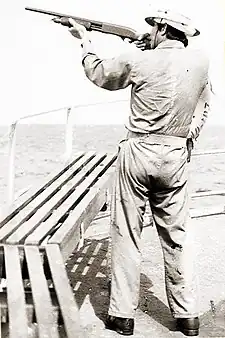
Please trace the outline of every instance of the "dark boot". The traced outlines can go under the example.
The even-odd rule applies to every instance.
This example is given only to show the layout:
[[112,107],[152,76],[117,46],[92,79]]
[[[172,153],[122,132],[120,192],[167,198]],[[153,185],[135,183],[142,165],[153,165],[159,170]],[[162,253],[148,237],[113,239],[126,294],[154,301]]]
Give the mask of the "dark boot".
[[120,334],[123,335],[130,336],[128,335],[133,335],[134,325],[134,319],[130,318],[124,318],[116,317],[109,315],[107,318],[105,325],[106,329],[109,329],[115,331]]
[[178,318],[177,321],[177,329],[183,333],[184,335],[189,336],[198,336],[199,334],[199,318],[197,317],[193,318]]

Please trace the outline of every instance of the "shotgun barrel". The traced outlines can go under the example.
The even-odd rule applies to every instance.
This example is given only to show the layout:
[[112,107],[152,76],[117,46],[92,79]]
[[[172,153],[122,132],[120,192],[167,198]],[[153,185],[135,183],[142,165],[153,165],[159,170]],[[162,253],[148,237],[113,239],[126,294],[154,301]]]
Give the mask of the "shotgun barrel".
[[[106,34],[110,34],[118,36],[124,39],[127,38],[134,40],[138,39],[138,38],[140,34],[135,31],[134,29],[124,26],[93,20],[83,18],[74,16],[69,14],[63,14],[58,12],[50,11],[38,8],[30,7],[25,7],[25,11],[26,10],[38,13],[60,18],[72,18],[78,23],[84,26],[87,30],[92,31],[96,31],[101,32]],[[64,20],[63,25],[70,27],[71,26],[68,20]]]

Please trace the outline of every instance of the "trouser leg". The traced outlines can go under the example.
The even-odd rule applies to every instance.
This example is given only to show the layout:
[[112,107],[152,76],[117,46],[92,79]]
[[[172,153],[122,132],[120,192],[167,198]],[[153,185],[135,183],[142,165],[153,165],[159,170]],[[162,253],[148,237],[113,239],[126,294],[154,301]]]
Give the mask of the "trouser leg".
[[130,144],[133,141],[127,140],[122,145],[119,153],[115,175],[111,207],[111,294],[110,299],[109,314],[114,316],[126,318],[133,318],[139,301],[140,267],[141,260],[140,247],[140,240],[143,223],[143,217],[147,196],[146,190],[140,181],[144,175],[143,169],[133,151],[135,151]]
[[[170,162],[169,177],[166,173],[167,171],[165,167],[165,181],[170,183],[162,188],[154,194],[150,200],[153,216],[159,236],[163,252],[164,260],[166,289],[168,301],[172,314],[176,318],[182,318],[194,317],[198,315],[196,307],[196,289],[193,272],[193,243],[191,239],[191,235],[188,228],[190,221],[188,209],[188,198],[187,175],[186,163],[177,159],[176,164]],[[174,174],[171,172],[174,164]],[[182,155],[177,152],[178,156]],[[168,177],[172,178],[168,181]]]

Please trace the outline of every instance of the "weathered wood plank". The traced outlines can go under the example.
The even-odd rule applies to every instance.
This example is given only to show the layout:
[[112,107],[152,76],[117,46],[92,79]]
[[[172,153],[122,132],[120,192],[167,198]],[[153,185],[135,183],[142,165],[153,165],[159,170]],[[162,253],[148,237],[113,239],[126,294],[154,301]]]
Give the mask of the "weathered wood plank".
[[84,222],[84,232],[88,226],[97,214],[105,201],[105,189],[109,187],[112,179],[113,168],[109,168],[108,170],[90,190],[86,196],[82,200],[70,214],[66,220],[49,240],[48,243],[59,244],[63,256],[64,262],[68,259],[69,255],[73,252],[80,240],[80,224]]
[[[33,301],[31,290],[29,291],[25,291],[25,300],[26,310],[28,321],[28,323],[32,323],[35,317],[34,314],[35,311]],[[6,291],[2,291],[1,293],[0,291],[0,308],[2,312],[2,316],[6,319],[8,317],[8,310],[7,297],[7,293]],[[56,318],[57,318],[59,311],[58,301],[56,296],[55,292],[50,292],[51,299],[53,306],[53,311]],[[6,320],[5,321],[2,322],[6,322]]]
[[47,282],[45,278],[42,261],[40,255],[38,248],[33,246],[25,246],[25,252],[32,290],[33,300],[35,307],[35,312],[38,325],[39,338],[59,338],[58,329],[53,311],[53,308],[48,287]]
[[69,181],[52,197],[45,204],[41,206],[35,214],[25,223],[21,224],[19,228],[14,231],[6,240],[7,243],[14,244],[22,242],[24,238],[28,237],[38,226],[46,228],[46,223],[41,224],[47,217],[51,215],[54,210],[54,214],[61,204],[70,196],[72,191],[85,179],[86,175],[94,169],[102,160],[105,156],[105,154],[99,154],[94,157],[87,163],[82,164],[82,169]]
[[0,241],[2,241],[13,232],[14,232],[25,222],[33,215],[38,212],[41,207],[46,205],[49,199],[54,198],[55,194],[72,178],[74,174],[80,171],[94,156],[94,152],[89,152],[84,155],[81,159],[77,161],[75,165],[66,172],[61,175],[56,182],[53,182],[51,186],[47,187],[41,194],[37,196],[37,198],[32,201],[23,209],[16,216],[0,229]]
[[[89,176],[96,172],[96,173],[100,171],[104,166],[98,163],[105,163],[104,160],[105,155],[97,155],[84,169],[84,170],[71,181],[71,186],[74,191],[69,196],[60,206],[59,204],[57,209],[55,208],[54,212],[48,220],[41,224],[29,235],[25,241],[25,244],[29,244],[36,245],[40,243],[44,237],[46,237],[48,234],[57,223],[67,212],[82,195],[90,185],[89,180]],[[66,192],[62,190],[58,195],[65,196]],[[15,232],[7,241],[12,240],[13,235],[15,239]],[[76,187],[75,191],[74,187]]]
[[65,269],[64,264],[58,245],[47,245],[46,250],[48,260],[56,292],[62,315],[66,332],[68,338],[82,337],[82,329],[80,324],[79,311],[78,307],[75,300],[73,293],[68,281],[68,277]]
[[84,152],[76,152],[78,153],[74,154],[74,159],[67,166],[63,165],[45,178],[42,183],[41,186],[35,186],[24,194],[14,203],[12,212],[9,214],[8,209],[7,207],[5,211],[4,208],[1,213],[0,226],[1,227],[17,214],[20,210],[26,206],[30,201],[34,199],[43,191],[69,169],[84,155]]
[[28,337],[28,322],[26,313],[25,298],[24,290],[23,286],[21,268],[20,264],[19,251],[16,246],[5,246],[4,249],[5,257],[5,261],[7,281],[7,297],[9,318],[10,338],[24,338]]

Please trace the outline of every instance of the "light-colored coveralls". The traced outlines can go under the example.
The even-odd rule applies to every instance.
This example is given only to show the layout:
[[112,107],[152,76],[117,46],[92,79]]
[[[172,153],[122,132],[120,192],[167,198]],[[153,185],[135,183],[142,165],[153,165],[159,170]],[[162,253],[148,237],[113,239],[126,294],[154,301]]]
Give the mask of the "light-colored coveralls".
[[149,200],[154,222],[157,229],[163,251],[166,288],[169,305],[174,318],[185,318],[197,316],[197,312],[192,274],[191,243],[188,243],[187,229],[189,221],[187,181],[188,177],[186,137],[197,137],[206,119],[208,105],[193,119],[194,110],[201,96],[204,102],[208,102],[208,60],[201,51],[185,48],[181,42],[172,40],[166,40],[158,45],[157,49],[144,51],[136,50],[123,54],[116,58],[102,60],[92,51],[90,46],[84,48],[83,64],[86,75],[96,85],[109,90],[121,89],[131,85],[130,115],[126,127],[128,131],[127,138],[120,143],[112,197],[111,214],[111,223],[112,245],[111,252],[112,282],[109,315],[126,318],[133,318],[138,305],[139,293],[141,256],[140,251],[140,242],[146,202]]

